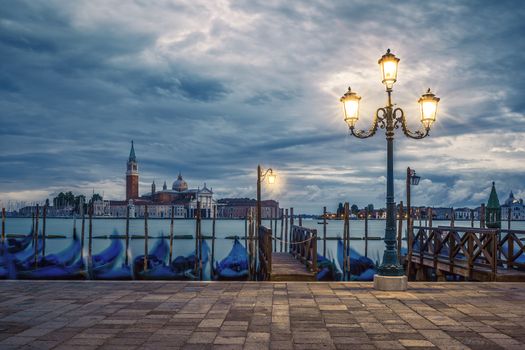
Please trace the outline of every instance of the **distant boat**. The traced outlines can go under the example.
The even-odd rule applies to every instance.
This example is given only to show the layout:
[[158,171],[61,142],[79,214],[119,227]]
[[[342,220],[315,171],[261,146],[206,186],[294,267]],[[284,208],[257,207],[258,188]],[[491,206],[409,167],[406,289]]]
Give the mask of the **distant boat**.
[[238,238],[236,238],[232,248],[228,255],[224,259],[219,262],[216,262],[215,271],[216,279],[221,280],[247,280],[249,276],[249,268],[248,255],[244,246],[240,243]]

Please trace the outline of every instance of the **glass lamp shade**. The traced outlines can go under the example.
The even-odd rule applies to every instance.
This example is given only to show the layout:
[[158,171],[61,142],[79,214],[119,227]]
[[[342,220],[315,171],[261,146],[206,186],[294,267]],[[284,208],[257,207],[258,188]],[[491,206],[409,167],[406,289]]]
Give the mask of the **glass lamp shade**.
[[393,85],[397,79],[398,64],[400,59],[390,52],[390,49],[388,49],[385,55],[384,54],[378,62],[381,68],[382,82],[388,89],[392,89]]
[[276,179],[276,176],[272,173],[271,172],[268,176],[268,183],[270,184],[274,184]]
[[428,89],[426,93],[422,95],[418,102],[420,105],[421,122],[425,128],[429,129],[436,119],[437,109],[438,102],[441,100],[437,97]]
[[419,184],[420,180],[420,176],[414,175],[411,178],[411,184],[416,186],[417,185]]
[[340,100],[343,104],[344,117],[344,121],[348,124],[349,127],[354,127],[357,122],[359,118],[359,104],[361,97],[354,92],[350,90],[352,89],[349,87],[347,92],[342,96]]

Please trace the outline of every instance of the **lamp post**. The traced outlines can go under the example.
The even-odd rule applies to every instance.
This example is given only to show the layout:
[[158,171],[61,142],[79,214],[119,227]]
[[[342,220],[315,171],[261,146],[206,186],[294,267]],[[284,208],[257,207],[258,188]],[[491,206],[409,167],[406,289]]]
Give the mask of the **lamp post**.
[[271,168],[269,168],[263,172],[263,171],[260,165],[258,165],[257,170],[257,206],[256,211],[257,209],[257,232],[258,234],[259,228],[262,224],[261,215],[261,184],[268,175],[268,183],[270,184],[274,184],[275,182],[276,177]]
[[413,238],[413,224],[412,220],[411,199],[411,185],[418,186],[420,179],[420,177],[416,175],[416,171],[407,166],[406,185],[406,190],[407,212],[407,233],[408,231],[407,248],[408,253],[407,256],[407,269],[406,274],[408,278],[410,275],[410,267],[412,254]]
[[378,270],[378,274],[374,276],[374,285],[376,289],[387,290],[405,290],[407,286],[407,280],[402,267],[398,262],[397,252],[395,248],[396,242],[396,217],[395,213],[396,207],[394,200],[393,165],[393,148],[394,130],[400,127],[406,136],[415,139],[421,139],[429,135],[431,125],[435,122],[438,103],[440,99],[429,90],[419,98],[422,129],[415,131],[409,130],[404,112],[401,108],[394,108],[391,97],[393,86],[397,79],[397,75],[399,59],[388,50],[378,61],[381,69],[382,83],[386,85],[387,99],[387,105],[377,109],[372,125],[369,130],[356,130],[355,126],[359,118],[359,105],[361,97],[349,88],[340,100],[343,104],[344,112],[344,120],[348,124],[351,134],[362,139],[373,136],[379,127],[385,130],[387,145],[387,191],[386,196],[387,216],[385,234],[385,249],[382,263]]

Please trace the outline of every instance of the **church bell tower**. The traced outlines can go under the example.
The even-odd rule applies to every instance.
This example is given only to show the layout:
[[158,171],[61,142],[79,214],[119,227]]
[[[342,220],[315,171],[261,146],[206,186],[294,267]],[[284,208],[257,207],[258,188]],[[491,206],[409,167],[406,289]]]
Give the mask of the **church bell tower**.
[[135,154],[133,141],[131,141],[131,148],[129,158],[127,163],[126,182],[126,200],[133,199],[137,199],[139,196],[139,179],[138,166]]

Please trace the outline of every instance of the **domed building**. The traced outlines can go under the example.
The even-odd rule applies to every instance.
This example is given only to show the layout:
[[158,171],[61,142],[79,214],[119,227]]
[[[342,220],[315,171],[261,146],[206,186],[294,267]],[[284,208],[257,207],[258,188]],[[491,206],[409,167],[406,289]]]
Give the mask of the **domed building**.
[[152,182],[151,191],[139,197],[139,183],[138,162],[135,153],[133,141],[127,165],[126,182],[126,201],[110,201],[110,207],[111,215],[118,217],[126,216],[127,207],[137,217],[143,217],[147,204],[149,217],[168,218],[172,216],[172,208],[174,212],[173,216],[177,218],[192,218],[196,216],[197,212],[197,203],[200,202],[201,214],[201,218],[208,218],[212,217],[216,203],[213,197],[213,193],[212,188],[207,188],[206,183],[201,187],[191,189],[183,178],[180,172],[169,190],[165,180],[161,191],[157,191],[155,181]]

